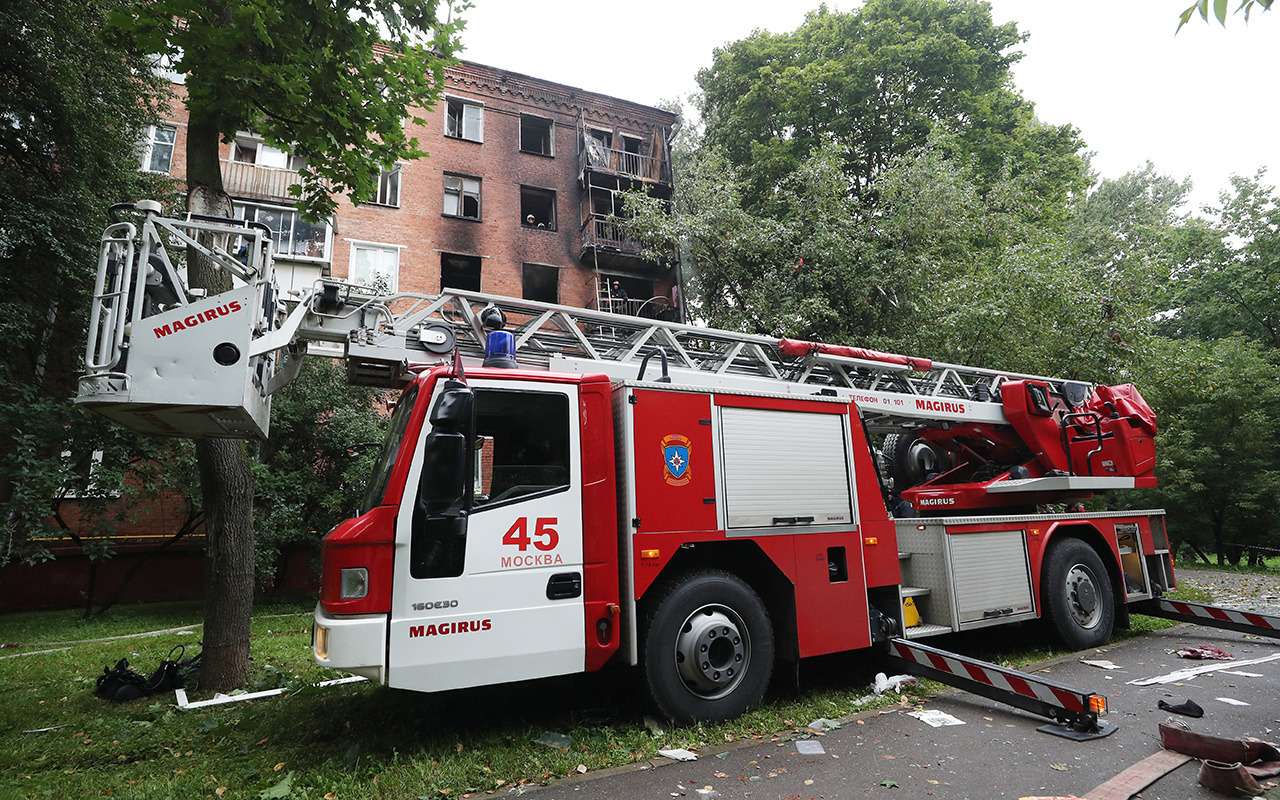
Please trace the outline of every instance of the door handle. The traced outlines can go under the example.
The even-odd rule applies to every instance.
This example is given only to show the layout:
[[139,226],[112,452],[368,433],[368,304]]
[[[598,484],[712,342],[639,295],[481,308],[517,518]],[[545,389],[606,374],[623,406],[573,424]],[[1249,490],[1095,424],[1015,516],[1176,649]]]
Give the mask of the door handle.
[[553,574],[548,581],[546,591],[547,599],[554,600],[577,598],[582,595],[582,578],[580,573],[575,572]]

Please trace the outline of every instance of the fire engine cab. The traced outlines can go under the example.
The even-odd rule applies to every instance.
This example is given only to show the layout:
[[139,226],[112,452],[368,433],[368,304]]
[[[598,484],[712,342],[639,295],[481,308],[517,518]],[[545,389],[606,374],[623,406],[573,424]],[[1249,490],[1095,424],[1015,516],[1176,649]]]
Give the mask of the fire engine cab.
[[[921,640],[941,634],[1042,618],[1073,649],[1100,646],[1133,611],[1280,636],[1278,619],[1166,600],[1175,572],[1163,511],[1065,512],[1099,491],[1154,486],[1156,417],[1133,386],[1109,387],[958,365],[858,348],[762,337],[462,291],[377,296],[358,286],[325,280],[300,297],[282,299],[276,290],[269,232],[248,221],[161,217],[155,205],[143,202],[104,234],[79,403],[134,429],[177,436],[265,437],[272,393],[286,383],[315,342],[339,346],[353,381],[401,389],[362,507],[323,539],[322,593],[314,617],[315,661],[396,688],[430,692],[635,665],[660,711],[678,721],[727,719],[760,702],[777,663],[860,649],[890,657],[897,665],[1050,717],[1073,737],[1104,735],[1105,698],[926,645]],[[207,298],[189,289],[173,248],[231,273],[234,288]]]

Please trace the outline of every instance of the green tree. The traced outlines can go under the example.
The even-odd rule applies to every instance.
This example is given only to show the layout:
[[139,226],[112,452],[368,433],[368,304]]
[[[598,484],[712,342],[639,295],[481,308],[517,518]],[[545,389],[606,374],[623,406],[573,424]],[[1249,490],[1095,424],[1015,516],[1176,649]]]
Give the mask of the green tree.
[[255,480],[255,519],[258,585],[271,586],[282,546],[297,542],[312,543],[355,510],[363,495],[377,452],[373,445],[380,445],[385,436],[386,418],[377,411],[387,399],[382,391],[348,385],[344,366],[327,359],[315,358],[305,362],[299,375],[273,399],[271,436],[259,445],[253,464]]
[[[1210,9],[1208,0],[1198,0],[1179,14],[1179,23],[1176,32],[1181,30],[1193,17],[1198,12],[1203,21],[1208,22]],[[1253,11],[1258,8],[1267,11],[1271,10],[1274,0],[1241,0],[1236,9],[1236,14],[1242,14],[1247,24]],[[1213,13],[1218,22],[1225,27],[1229,11],[1229,0],[1213,0]]]
[[[96,267],[98,241],[112,203],[141,195],[158,196],[167,190],[164,182],[140,173],[136,148],[160,90],[149,62],[103,40],[100,33],[108,14],[124,1],[13,0],[0,7],[0,219],[0,339],[5,343],[0,362],[0,565],[13,560],[39,561],[49,557],[48,540],[65,535],[50,517],[52,500],[69,492],[104,495],[122,489],[112,473],[152,449],[148,443],[124,431],[107,428],[74,408],[68,400],[75,394]],[[88,481],[95,451],[101,463]],[[100,547],[90,557],[110,555]]]
[[1157,474],[1161,485],[1154,495],[1178,521],[1177,534],[1200,546],[1211,546],[1221,564],[1228,556],[1226,544],[1273,542],[1277,526],[1275,498],[1280,496],[1280,363],[1273,354],[1249,339],[1235,336],[1209,342],[1190,339],[1155,339],[1142,364],[1143,393],[1159,413]]
[[796,31],[781,33],[758,32],[715,52],[712,65],[698,74],[707,142],[722,151],[732,164],[748,168],[747,206],[767,212],[774,186],[796,170],[810,152],[832,140],[840,145],[842,166],[856,195],[871,196],[876,178],[896,160],[922,146],[936,133],[951,133],[953,146],[975,162],[980,189],[1005,174],[1015,177],[1032,170],[1044,181],[1038,189],[1048,202],[1087,185],[1079,136],[1071,126],[1048,126],[1036,121],[1031,106],[1013,89],[1010,68],[1021,56],[1015,49],[1025,38],[1013,24],[995,25],[988,4],[974,0],[871,0],[857,10],[843,13],[820,7]]
[[[324,216],[334,209],[333,193],[348,193],[356,199],[372,197],[380,171],[396,161],[425,155],[404,130],[411,109],[429,109],[441,94],[444,69],[458,47],[459,20],[442,21],[440,0],[350,0],[320,5],[302,0],[211,0],[140,0],[113,17],[115,28],[138,52],[165,59],[186,76],[188,211],[230,217],[231,203],[223,188],[218,155],[218,141],[248,129],[306,159],[298,205],[307,216]],[[208,533],[202,685],[224,690],[242,684],[247,674],[254,579],[253,507],[254,479],[245,444],[209,439],[196,444]],[[187,255],[190,285],[215,293],[231,288],[231,278],[193,251]]]
[[1190,260],[1175,276],[1178,291],[1174,299],[1177,313],[1169,322],[1169,327],[1180,334],[1212,339],[1239,334],[1256,340],[1273,349],[1280,349],[1280,199],[1274,187],[1266,183],[1264,170],[1251,177],[1234,176],[1231,180],[1232,190],[1222,194],[1216,229],[1211,236],[1205,238],[1196,259]]

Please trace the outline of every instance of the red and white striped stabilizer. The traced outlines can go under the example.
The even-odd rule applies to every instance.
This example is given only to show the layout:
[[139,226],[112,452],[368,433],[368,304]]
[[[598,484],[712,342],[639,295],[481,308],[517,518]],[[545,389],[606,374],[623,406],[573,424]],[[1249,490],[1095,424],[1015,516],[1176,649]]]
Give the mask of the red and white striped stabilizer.
[[1134,612],[1182,621],[1195,623],[1276,638],[1280,638],[1280,617],[1183,601],[1157,598],[1134,604],[1131,608]]
[[1074,689],[1025,673],[903,639],[890,639],[890,655],[900,660],[908,672],[919,674],[1032,712],[1062,720],[1086,716],[1094,717],[1105,708],[1105,699],[1097,698],[1100,702],[1091,702],[1094,693]]

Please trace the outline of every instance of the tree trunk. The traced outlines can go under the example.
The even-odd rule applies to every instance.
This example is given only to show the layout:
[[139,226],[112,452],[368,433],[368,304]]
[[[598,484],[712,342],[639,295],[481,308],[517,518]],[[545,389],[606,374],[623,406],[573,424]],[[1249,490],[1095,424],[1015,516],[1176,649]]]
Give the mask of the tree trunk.
[[[249,668],[249,637],[253,601],[255,553],[252,517],[255,486],[244,444],[235,440],[214,440],[197,441],[196,450],[206,524],[206,575],[204,601],[203,654],[199,683],[202,689],[224,691],[240,687],[246,682]],[[186,151],[189,213],[230,217],[233,209],[223,187],[218,156],[219,133],[216,121],[193,112],[189,116]],[[231,276],[189,248],[188,253],[188,281],[191,287],[206,289],[210,296],[232,288]]]

